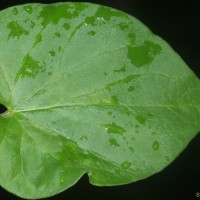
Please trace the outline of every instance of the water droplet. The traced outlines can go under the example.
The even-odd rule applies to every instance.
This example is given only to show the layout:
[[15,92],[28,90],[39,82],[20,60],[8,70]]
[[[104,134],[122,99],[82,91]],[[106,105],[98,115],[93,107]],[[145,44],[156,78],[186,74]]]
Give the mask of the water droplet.
[[14,15],[17,15],[18,13],[18,9],[17,8],[13,8],[12,12],[13,12]]
[[119,13],[120,12],[114,11],[112,9],[104,7],[101,6],[96,12],[94,16],[90,17],[88,17],[85,19],[85,23],[89,25],[96,26],[98,24],[104,24],[106,20],[107,21],[110,21],[111,19],[111,17],[116,16],[121,16],[119,17],[123,16]]
[[31,21],[31,26],[30,24],[31,28],[33,28],[35,27],[35,22],[33,21]]
[[56,31],[55,36],[60,37],[61,37],[61,35],[58,31],[57,33]]
[[153,114],[149,113],[147,113],[148,117],[153,117]]
[[97,33],[95,31],[91,31],[87,33],[89,34],[87,35],[93,36]]
[[113,87],[119,84],[127,84],[135,79],[140,77],[142,75],[138,74],[134,74],[136,75],[131,75],[126,77],[123,79],[117,81],[109,84],[107,86],[106,84],[106,89],[111,90],[111,87]]
[[58,48],[59,53],[60,52],[62,51],[62,47],[60,45]]
[[135,149],[133,147],[129,147],[129,148],[131,152],[135,152]]
[[131,114],[131,112],[129,111],[125,113],[127,114],[125,115],[130,116]]
[[114,138],[110,138],[109,141],[110,144],[115,147],[119,147],[120,146]]
[[104,74],[106,77],[108,75],[105,71]]
[[125,161],[125,162],[121,164],[121,167],[124,169],[129,169],[131,165],[131,163],[127,161]]
[[135,87],[131,86],[126,90],[129,92],[131,92],[135,90]]
[[127,55],[131,63],[132,64],[137,67],[141,67],[145,65],[149,64],[154,60],[155,56],[159,54],[160,53],[162,49],[161,48],[158,44],[154,44],[153,42],[149,41],[145,41],[143,45],[139,46],[128,46],[128,55]]
[[118,98],[115,96],[111,96],[110,104],[111,103],[113,105],[117,105],[118,103]]
[[55,51],[49,51],[49,54],[53,57],[55,57],[56,54]]
[[23,61],[23,65],[21,67],[18,71],[17,74],[15,81],[16,82],[19,78],[20,76],[25,77],[29,77],[36,78],[37,75],[42,72],[45,72],[46,68],[46,63],[41,63],[38,61],[33,59],[30,55],[31,54],[27,54],[24,59]]
[[121,22],[123,23],[119,23],[118,25],[121,30],[127,29],[129,27],[127,23]]
[[102,17],[96,17],[96,21],[99,23],[102,23],[100,22],[105,20],[104,16],[100,16]]
[[63,25],[63,27],[65,30],[69,30],[70,29],[70,25],[66,23]]
[[135,34],[131,33],[128,35],[128,36],[130,40],[131,45],[134,45],[135,43],[136,38]]
[[125,73],[126,69],[126,67],[125,66],[117,70],[114,70],[114,72],[118,74],[121,73]]
[[95,23],[96,19],[95,17],[87,17],[85,20],[85,24],[95,26],[96,25],[96,21]]
[[28,5],[24,6],[23,8],[27,13],[32,14],[32,6]]
[[64,183],[64,179],[62,178],[60,178],[60,182],[61,184]]
[[135,128],[139,128],[139,125],[137,124],[136,123]]
[[107,133],[113,133],[122,135],[125,131],[126,132],[127,131],[113,122],[112,123],[103,125],[107,130]]
[[165,160],[168,161],[171,159],[167,156],[165,156]]
[[81,135],[80,140],[85,141],[87,140],[87,137],[86,136],[82,136]]
[[66,170],[64,173],[60,175],[60,184],[63,184],[65,181],[67,177],[68,173]]
[[108,115],[111,116],[112,114],[112,112],[108,112]]
[[136,119],[139,123],[144,125],[146,121],[146,118],[145,117],[141,115],[137,115],[136,118]]
[[152,146],[154,150],[159,150],[160,146],[159,142],[158,141],[154,141]]
[[142,75],[137,74],[136,75],[132,75],[128,76],[124,79],[123,78],[122,83],[128,83],[135,79],[140,77]]
[[34,47],[41,42],[42,42],[43,38],[42,34],[40,32],[35,39],[34,46]]
[[[45,28],[50,24],[52,24],[57,25],[61,19],[67,19],[69,20],[78,17],[80,12],[86,8],[87,7],[88,7],[87,5],[83,4],[81,6],[75,5],[75,6],[73,9],[70,5],[72,4],[59,4],[61,5],[53,6],[49,6],[43,7],[43,8],[40,12],[38,17],[42,20],[41,25]],[[52,15],[54,16],[52,17],[46,17],[49,16],[49,12],[51,16]]]
[[20,25],[16,22],[12,21],[13,22],[8,23],[7,27],[10,29],[10,33],[8,37],[9,40],[11,37],[14,38],[16,37],[18,39],[23,35],[29,35],[29,31],[26,30]]

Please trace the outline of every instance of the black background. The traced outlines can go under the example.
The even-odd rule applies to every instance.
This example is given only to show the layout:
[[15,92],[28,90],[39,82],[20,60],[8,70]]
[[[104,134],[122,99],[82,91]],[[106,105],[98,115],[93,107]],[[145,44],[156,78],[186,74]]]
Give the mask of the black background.
[[[90,200],[91,199],[95,200],[99,199],[108,200],[106,199],[121,200],[153,200],[186,199],[191,200],[200,198],[196,197],[196,193],[200,191],[200,133],[189,145],[185,150],[174,162],[161,172],[149,178],[130,184],[121,186],[109,187],[96,187],[89,184],[88,179],[86,175],[74,186],[62,193],[53,197],[47,198],[51,200],[78,199],[82,198]],[[126,12],[136,17],[145,24],[156,34],[160,36],[168,42],[179,54],[196,74],[200,78],[200,7],[198,1],[194,0],[186,1],[171,1],[161,0],[158,2],[151,0],[103,0],[89,1],[88,2],[96,3],[116,8]],[[59,2],[54,0],[50,1],[33,1],[24,0],[18,1],[14,1],[0,0],[0,10],[12,6],[19,4],[35,2],[42,3],[48,3]],[[20,199],[0,188],[0,200],[6,199],[15,200]]]

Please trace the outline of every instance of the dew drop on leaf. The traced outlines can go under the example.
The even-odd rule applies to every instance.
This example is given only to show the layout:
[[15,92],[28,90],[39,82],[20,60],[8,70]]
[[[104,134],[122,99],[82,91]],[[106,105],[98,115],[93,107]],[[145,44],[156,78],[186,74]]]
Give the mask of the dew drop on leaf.
[[34,47],[40,43],[41,41],[42,43],[43,38],[42,34],[39,33],[36,38],[35,40]]
[[13,11],[12,11],[14,15],[17,15],[18,13],[18,9],[17,8],[13,8]]
[[125,163],[122,163],[121,167],[124,169],[129,169],[131,165],[131,163],[127,161],[123,162]]
[[144,125],[146,121],[146,118],[145,117],[141,115],[137,115],[136,118],[136,119],[139,123]]
[[118,103],[118,98],[115,96],[111,96],[111,104],[113,105],[117,105]]
[[138,74],[137,75],[133,75],[127,76],[124,80],[123,78],[122,83],[128,83],[134,80],[135,79],[140,77],[142,75]]
[[154,150],[159,150],[160,146],[159,142],[158,141],[154,141],[152,146]]
[[111,133],[118,134],[122,135],[125,131],[126,133],[126,130],[115,123],[113,122],[109,124],[104,124],[103,126],[107,129],[107,133]]
[[61,184],[64,183],[64,178],[60,178],[60,182]]
[[15,82],[16,81],[17,83],[17,79],[18,80],[20,76],[25,77],[30,77],[35,78],[40,72],[44,72],[45,70],[46,65],[44,63],[40,63],[40,62],[34,59],[29,55],[31,54],[27,54],[24,59],[23,64],[20,69],[19,68],[16,78]]
[[165,156],[165,160],[168,161],[171,159],[167,156]]
[[57,33],[56,31],[55,36],[60,37],[61,37],[61,35],[58,31]]
[[32,14],[32,10],[33,12],[32,7],[33,6],[27,5],[22,8],[27,12],[27,13]]
[[139,125],[137,124],[136,123],[135,128],[139,128]]
[[66,170],[65,172],[60,175],[60,184],[63,184],[66,180],[68,173]]
[[134,45],[135,43],[136,38],[135,34],[131,33],[128,35],[128,36],[130,40],[131,45]]
[[31,20],[31,24],[30,27],[33,28],[35,27],[35,25],[34,21]]
[[91,31],[89,32],[88,33],[89,36],[93,36],[97,33],[95,31]]
[[111,116],[112,114],[112,112],[108,112],[108,115]]
[[125,113],[127,114],[125,115],[130,116],[131,114],[131,112],[129,111]]
[[129,27],[127,23],[122,22],[118,24],[119,28],[122,30],[128,29],[128,27]]
[[55,57],[56,54],[55,51],[49,51],[49,54],[53,57]]
[[10,29],[10,33],[8,37],[8,39],[13,38],[15,38],[20,39],[20,38],[23,34],[25,35],[29,35],[29,31],[25,30],[19,23],[13,21],[9,23],[8,23],[7,27]]
[[114,70],[114,72],[118,74],[121,73],[125,73],[126,71],[126,67],[125,66],[117,70]]
[[135,87],[131,86],[126,90],[129,92],[131,92],[135,90]]
[[[69,6],[70,5],[64,4],[59,4],[61,5],[51,6],[47,6],[42,9],[39,15],[39,19],[42,19],[41,25],[45,28],[50,24],[52,24],[57,25],[61,19],[72,19],[78,17],[80,11],[85,9],[87,7],[86,5],[80,6],[78,11],[76,10],[72,11],[71,9],[72,12],[66,12],[66,10],[70,11]],[[49,14],[49,13],[55,13],[50,15]],[[50,17],[45,17],[48,16]]]
[[63,25],[63,27],[65,30],[69,30],[70,29],[70,25],[66,23]]
[[86,136],[82,136],[81,135],[80,140],[85,141],[87,140],[87,137]]
[[60,45],[58,48],[59,53],[60,52],[62,51],[62,47]]
[[143,45],[139,46],[128,46],[128,57],[133,65],[133,66],[137,67],[141,67],[145,65],[149,64],[154,61],[155,56],[161,52],[161,47],[159,45],[149,41],[145,41]]
[[135,152],[135,149],[133,147],[129,147],[129,148],[131,152]]
[[119,147],[120,145],[117,143],[116,139],[112,138],[110,138],[109,141],[110,144],[115,147]]

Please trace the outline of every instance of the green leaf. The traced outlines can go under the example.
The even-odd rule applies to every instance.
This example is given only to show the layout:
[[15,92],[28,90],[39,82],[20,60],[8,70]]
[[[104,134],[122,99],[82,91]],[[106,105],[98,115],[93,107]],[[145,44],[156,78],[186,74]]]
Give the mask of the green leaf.
[[122,12],[103,6],[85,3],[59,3],[50,5],[30,4],[9,8],[0,12],[0,103],[7,107],[7,111],[0,115],[0,185],[9,191],[21,197],[31,199],[46,197],[56,194],[75,184],[83,174],[88,173],[91,184],[109,186],[130,183],[150,176],[162,170],[177,157],[200,130],[200,81],[168,44],[158,37],[151,33],[149,29],[136,19]]

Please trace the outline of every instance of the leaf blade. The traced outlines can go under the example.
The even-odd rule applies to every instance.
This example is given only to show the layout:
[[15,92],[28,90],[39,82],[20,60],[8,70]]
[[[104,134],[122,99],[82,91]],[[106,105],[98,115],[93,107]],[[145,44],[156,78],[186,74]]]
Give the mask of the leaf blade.
[[[51,5],[31,4],[10,8],[0,13],[0,27],[2,31],[0,35],[0,40],[6,51],[0,51],[1,70],[0,101],[8,107],[12,114],[7,118],[0,117],[0,150],[1,154],[0,159],[0,184],[10,191],[22,197],[31,198],[39,198],[53,195],[73,185],[84,173],[88,173],[92,184],[97,185],[116,185],[129,183],[149,176],[163,169],[178,156],[200,129],[199,125],[200,117],[200,82],[194,74],[174,51],[161,39],[150,32],[146,27],[133,17],[116,10],[98,5],[82,3],[60,3]],[[4,157],[8,150],[10,157]],[[6,59],[11,52],[11,59]],[[17,162],[17,169],[13,168]]]

